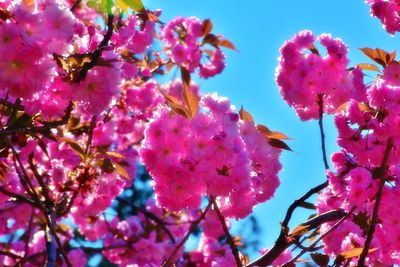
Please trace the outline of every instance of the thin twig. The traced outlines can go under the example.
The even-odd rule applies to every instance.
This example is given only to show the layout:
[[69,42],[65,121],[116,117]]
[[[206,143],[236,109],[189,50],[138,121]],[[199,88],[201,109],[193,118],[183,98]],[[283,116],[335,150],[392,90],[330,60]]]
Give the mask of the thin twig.
[[281,225],[281,230],[280,234],[275,242],[274,246],[266,253],[259,258],[252,262],[245,266],[247,267],[262,266],[266,266],[271,264],[290,244],[289,240],[287,239],[288,229],[288,225],[292,215],[295,209],[301,205],[307,199],[314,194],[319,192],[323,189],[328,185],[328,181],[325,182],[311,189],[305,194],[301,197],[293,202],[289,207],[286,213],[284,220]]
[[5,139],[8,143],[13,153],[14,157],[18,163],[22,173],[20,177],[29,185],[31,192],[30,192],[34,201],[36,202],[39,208],[43,214],[47,224],[56,242],[61,254],[63,257],[65,262],[68,267],[72,267],[72,265],[68,258],[66,253],[60,240],[55,230],[54,226],[56,222],[53,220],[53,216],[54,210],[44,207],[44,206],[31,182],[28,174],[18,154],[10,140],[6,137]]
[[89,154],[89,152],[91,148],[93,136],[94,129],[96,125],[96,116],[94,115],[91,120],[88,135],[88,139],[85,150],[84,155],[84,159],[86,160]]
[[71,13],[72,12],[78,7],[82,0],[76,0],[70,9]]
[[93,68],[96,65],[97,61],[101,56],[103,49],[107,46],[109,41],[110,41],[113,31],[113,24],[114,16],[111,14],[108,15],[107,26],[107,31],[102,40],[94,51],[91,55],[91,59],[88,63],[84,64],[81,70],[80,70],[79,74],[74,82],[79,82],[85,79],[86,76],[89,70]]
[[24,252],[24,256],[27,257],[29,253],[29,245],[32,232],[33,225],[33,221],[35,210],[35,209],[33,206],[32,209],[30,218],[27,231],[25,232],[26,236]]
[[15,199],[17,201],[28,204],[32,206],[37,207],[37,204],[31,199],[25,196],[11,192],[7,190],[3,187],[0,187],[0,193],[1,193]]
[[192,233],[192,232],[196,230],[197,227],[200,223],[205,217],[207,213],[211,207],[213,202],[209,201],[208,205],[199,217],[199,218],[194,221],[191,225],[187,233],[180,243],[176,245],[176,246],[170,256],[163,262],[162,267],[168,267],[173,266],[173,262],[172,262],[175,256],[188,239]]
[[238,250],[230,233],[225,221],[225,219],[220,210],[216,201],[215,197],[211,196],[211,200],[213,204],[213,208],[216,213],[218,217],[225,234],[228,243],[231,249],[233,255],[235,259],[237,267],[242,267],[243,265],[240,259],[240,255]]
[[68,121],[70,117],[73,108],[73,104],[71,101],[70,103],[66,109],[65,114],[60,120],[49,122],[41,122],[45,125],[41,126],[31,126],[14,129],[6,129],[0,130],[0,136],[6,136],[15,134],[19,133],[20,134],[32,134],[39,133],[44,134],[49,132],[50,130],[59,126],[65,125]]
[[142,213],[148,218],[152,220],[156,223],[162,227],[162,228],[166,233],[169,237],[172,242],[174,243],[176,242],[174,237],[170,230],[165,226],[165,222],[160,218],[154,214],[138,206],[123,198],[118,196],[116,199],[117,200],[121,202],[122,202],[130,207],[134,210]]
[[340,220],[338,221],[330,228],[325,232],[319,236],[319,238],[314,241],[311,245],[302,249],[302,251],[290,260],[284,264],[283,263],[283,267],[287,267],[292,265],[294,263],[303,255],[307,252],[314,250],[314,249],[319,242],[326,236],[340,225],[352,212],[351,210],[348,214],[344,213],[344,214]]
[[[35,265],[36,266],[40,266],[41,264],[35,261],[25,257],[23,257],[14,253],[8,251],[4,251],[0,250],[0,255],[7,256],[12,258],[16,260],[19,260],[19,264],[20,263],[28,262]],[[16,266],[19,266],[17,262]]]
[[373,212],[371,222],[368,228],[366,240],[361,254],[360,255],[357,267],[363,267],[368,253],[371,245],[376,225],[378,221],[379,209],[383,191],[386,179],[385,178],[385,174],[387,167],[388,162],[390,153],[392,146],[392,137],[388,138],[384,156],[381,164],[376,175],[380,180],[377,192],[375,198],[375,203],[373,208]]
[[329,165],[328,163],[326,150],[325,141],[325,136],[323,122],[323,111],[324,113],[323,106],[323,95],[321,94],[319,94],[317,100],[317,101],[319,108],[319,125],[321,141],[322,150],[324,166],[326,170],[329,169]]

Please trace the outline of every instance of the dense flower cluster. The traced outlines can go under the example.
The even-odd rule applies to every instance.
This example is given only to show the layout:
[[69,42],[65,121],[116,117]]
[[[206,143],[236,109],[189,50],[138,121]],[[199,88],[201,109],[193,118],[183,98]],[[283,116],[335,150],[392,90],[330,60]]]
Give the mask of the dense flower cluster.
[[[333,39],[329,34],[323,34],[316,37],[309,31],[302,31],[294,36],[291,40],[287,41],[280,49],[281,55],[279,61],[279,65],[276,70],[276,80],[283,98],[291,106],[295,109],[299,117],[303,120],[315,119],[318,118],[319,110],[318,100],[319,96],[323,97],[323,110],[331,114],[350,98],[360,101],[365,100],[365,89],[363,83],[363,76],[361,70],[357,68],[350,70],[348,69],[347,46],[339,39]],[[314,44],[316,40],[328,51],[326,56],[320,55]]]
[[[214,50],[208,50],[207,53],[201,49],[207,39],[203,38],[201,42],[200,38],[207,34],[204,23],[203,23],[197,18],[193,17],[187,18],[181,17],[177,17],[164,26],[162,33],[162,39],[166,45],[167,53],[173,62],[184,67],[192,72],[198,68],[200,77],[207,78],[214,76],[222,72],[225,66],[225,57],[222,51],[218,48]],[[209,59],[204,63],[203,57],[207,57]]]
[[[154,179],[154,187],[158,204],[170,210],[178,211],[184,208],[195,208],[199,206],[203,196],[209,196],[220,197],[223,213],[229,217],[243,218],[251,212],[253,206],[260,202],[264,202],[272,197],[279,183],[277,174],[281,168],[279,161],[280,150],[273,147],[266,142],[265,137],[257,129],[254,122],[240,120],[239,114],[235,113],[227,99],[213,95],[207,95],[201,98],[200,106],[204,112],[197,113],[191,120],[179,115],[171,115],[168,109],[161,109],[152,121],[146,131],[144,143],[140,150],[141,157],[145,165]],[[241,200],[245,197],[246,201]]]
[[365,0],[371,7],[370,11],[371,15],[376,17],[382,22],[383,26],[388,33],[393,34],[400,30],[400,18],[399,14],[400,10],[400,5],[398,1],[376,0]]
[[[170,263],[201,266],[234,266],[236,262],[229,245],[221,241],[224,233],[220,220],[213,208],[202,210],[200,205],[205,196],[216,197],[228,228],[230,224],[228,217],[242,218],[248,215],[256,204],[271,199],[279,183],[277,175],[281,168],[279,161],[280,150],[271,146],[253,122],[240,120],[227,99],[215,95],[202,97],[201,111],[190,120],[179,115],[172,115],[168,105],[168,99],[175,99],[177,105],[185,105],[184,86],[179,79],[162,85],[153,77],[166,74],[172,67],[182,72],[182,78],[198,73],[199,78],[208,78],[222,72],[225,66],[225,57],[219,46],[219,36],[213,35],[211,21],[178,17],[165,24],[159,21],[160,11],[135,10],[119,17],[104,13],[109,7],[99,0],[94,7],[92,1],[60,1],[56,0],[14,1],[0,2],[0,85],[2,137],[0,144],[0,265],[40,266],[45,263],[66,266],[84,266],[98,243],[102,245],[101,255],[110,262],[122,266],[159,266],[174,253]],[[131,192],[137,171],[139,147],[143,162],[154,177],[152,183],[156,193],[157,205],[149,200],[142,210],[130,202],[124,192]],[[183,245],[173,252],[198,218],[202,232],[199,246],[191,251],[184,251]],[[113,213],[117,195],[131,207],[129,216]],[[201,98],[200,87],[191,81],[187,86],[195,98]],[[127,11],[126,4],[112,2],[111,11]],[[103,15],[104,26],[98,24],[101,20],[99,15]],[[155,41],[162,49],[151,47]],[[56,259],[51,258],[52,252],[58,255]]]

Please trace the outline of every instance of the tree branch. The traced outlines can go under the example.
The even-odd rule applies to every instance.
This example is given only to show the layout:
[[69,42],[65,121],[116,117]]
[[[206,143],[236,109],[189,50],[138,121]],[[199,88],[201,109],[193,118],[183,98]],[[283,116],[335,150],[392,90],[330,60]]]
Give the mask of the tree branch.
[[363,267],[368,253],[371,245],[376,225],[378,221],[379,209],[383,191],[386,179],[385,178],[385,174],[387,167],[388,162],[390,153],[392,146],[392,137],[388,138],[384,156],[381,164],[376,175],[380,180],[377,192],[375,198],[375,203],[373,208],[373,212],[371,222],[368,228],[366,240],[361,254],[360,255],[357,267]]
[[229,245],[231,249],[233,255],[235,259],[237,266],[237,267],[241,267],[243,266],[241,261],[240,259],[240,255],[238,250],[234,243],[234,241],[232,237],[226,224],[225,219],[220,210],[216,201],[215,197],[211,196],[211,200],[213,204],[213,208],[217,215],[220,221],[221,225],[223,229]]
[[[334,224],[334,225],[321,235],[320,235],[318,239],[317,239],[309,246],[305,248],[303,248],[301,252],[293,258],[284,264],[283,267],[287,267],[294,263],[304,254],[309,251],[314,250],[314,249],[319,242],[326,236],[340,225],[352,212],[352,211],[346,214],[343,211],[342,214],[338,213],[339,217],[341,214],[341,219]],[[355,208],[351,209],[354,210],[354,209]]]
[[212,205],[212,201],[209,201],[208,205],[207,206],[198,219],[195,220],[191,225],[187,233],[180,243],[176,245],[176,246],[170,256],[163,262],[162,267],[168,267],[173,266],[173,262],[172,262],[175,256],[188,239],[192,233],[192,232],[196,230],[197,227],[200,223],[205,217]]
[[326,150],[325,143],[325,136],[323,122],[323,111],[324,113],[323,106],[323,95],[321,94],[319,94],[317,98],[317,102],[319,107],[319,125],[321,141],[322,150],[324,166],[326,170],[329,169],[329,165],[328,163]]
[[288,225],[294,210],[298,207],[306,200],[311,196],[316,193],[317,193],[323,189],[328,185],[328,181],[325,182],[311,189],[305,194],[301,197],[293,202],[289,207],[285,216],[284,220],[281,225],[281,230],[280,234],[275,242],[274,246],[266,253],[259,258],[254,261],[245,267],[265,266],[269,265],[291,244],[287,238],[288,230]]
[[71,5],[70,11],[72,12],[78,7],[82,0],[76,0],[72,6]]
[[169,237],[172,242],[174,243],[176,242],[174,237],[172,233],[170,231],[165,225],[164,221],[160,218],[154,214],[148,211],[147,210],[137,206],[127,200],[123,198],[118,196],[116,199],[117,200],[124,203],[130,207],[134,210],[142,213],[148,218],[152,220],[162,227],[162,228],[166,233]]

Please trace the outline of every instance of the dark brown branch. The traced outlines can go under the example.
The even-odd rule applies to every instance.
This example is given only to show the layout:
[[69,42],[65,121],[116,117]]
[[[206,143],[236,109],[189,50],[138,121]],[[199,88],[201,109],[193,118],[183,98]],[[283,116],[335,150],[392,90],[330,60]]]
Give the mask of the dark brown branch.
[[375,198],[375,203],[373,208],[373,212],[371,222],[368,228],[366,240],[361,254],[360,255],[357,267],[363,267],[370,248],[375,230],[375,227],[378,221],[379,209],[383,191],[386,179],[385,178],[385,173],[387,169],[388,162],[390,153],[392,146],[392,137],[388,138],[384,156],[381,164],[377,172],[376,176],[380,179],[378,189]]
[[37,207],[37,204],[31,199],[25,196],[11,192],[7,190],[3,187],[0,187],[0,193],[1,193],[15,199],[17,201],[28,204],[32,206]]
[[33,221],[34,217],[35,209],[33,206],[32,209],[31,214],[28,226],[28,228],[25,233],[25,241],[24,256],[27,257],[29,253],[29,245],[31,237],[33,226]]
[[28,262],[35,265],[36,266],[41,266],[41,264],[31,259],[24,257],[18,255],[8,251],[4,251],[0,250],[0,255],[8,256],[9,257],[14,259],[15,260],[19,260],[19,262],[15,265],[18,266],[19,266],[18,263],[23,263]]
[[212,203],[211,200],[205,209],[199,217],[199,218],[194,221],[191,225],[187,233],[180,243],[176,245],[176,246],[170,256],[163,262],[162,267],[168,267],[173,266],[173,260],[175,256],[188,239],[192,233],[193,232],[195,231],[197,227],[200,223],[205,217],[207,213],[211,207],[212,205]]
[[329,165],[328,163],[326,150],[325,141],[325,136],[323,122],[323,111],[324,113],[323,106],[323,95],[321,94],[319,94],[317,100],[317,101],[319,108],[319,125],[321,141],[322,150],[323,158],[324,165],[325,169],[329,169]]
[[94,129],[96,125],[96,116],[94,115],[91,120],[89,128],[88,136],[88,140],[86,146],[84,154],[84,159],[86,160],[89,154],[89,152],[91,148],[93,136]]
[[137,206],[125,199],[121,197],[116,197],[116,201],[117,200],[127,205],[133,209],[135,211],[141,212],[142,213],[148,218],[152,220],[156,223],[162,227],[162,228],[166,233],[169,237],[172,242],[174,243],[176,242],[174,237],[172,233],[170,231],[165,225],[164,221],[160,218],[154,214],[148,211],[147,210]]
[[233,256],[234,256],[237,267],[242,267],[243,265],[240,259],[240,255],[238,250],[230,233],[225,221],[225,219],[220,210],[217,203],[215,198],[212,196],[211,195],[211,200],[213,204],[213,208],[216,213],[218,217],[224,232],[227,239],[227,243],[228,243],[231,249]]
[[0,136],[6,136],[16,134],[18,133],[23,134],[31,134],[40,133],[44,134],[48,132],[50,130],[59,126],[65,125],[68,121],[70,117],[73,108],[73,104],[71,101],[70,103],[66,109],[65,112],[64,116],[59,120],[51,122],[43,122],[44,126],[31,126],[15,129],[6,129],[0,130]]
[[76,0],[72,6],[71,5],[70,11],[72,12],[78,7],[82,0]]
[[[352,212],[352,211],[347,214],[342,211],[337,214],[337,216],[341,216],[340,220],[338,221],[330,228],[325,232],[319,236],[319,238],[314,241],[311,245],[302,249],[302,251],[293,258],[284,264],[283,267],[290,266],[294,263],[303,255],[307,252],[314,251],[318,243],[326,236],[339,226]],[[325,213],[325,215],[332,214],[331,212],[327,212],[329,213]],[[319,223],[323,224],[320,222],[319,222]]]
[[24,106],[21,105],[21,103],[20,99],[17,99],[16,103],[12,103],[4,99],[0,99],[0,104],[9,108],[11,108],[17,110],[24,110]]
[[10,147],[16,160],[17,161],[22,172],[20,177],[28,184],[31,191],[30,193],[33,199],[43,214],[47,225],[51,232],[56,242],[61,254],[63,257],[65,262],[68,267],[72,267],[72,265],[68,258],[66,253],[60,240],[55,230],[54,226],[56,223],[54,218],[55,218],[54,214],[54,210],[44,206],[31,182],[28,174],[17,152],[12,144],[7,137],[5,139]]
[[97,47],[95,51],[91,53],[91,59],[88,63],[84,64],[78,75],[77,80],[76,78],[75,82],[79,82],[85,79],[89,70],[93,68],[96,65],[97,61],[101,56],[103,49],[107,46],[109,41],[110,41],[113,31],[113,22],[114,16],[111,14],[108,15],[107,26],[107,31],[102,40]]
[[307,199],[314,194],[319,192],[323,189],[328,185],[328,181],[325,182],[311,189],[305,194],[301,197],[293,202],[289,207],[286,214],[284,220],[281,225],[281,231],[274,245],[269,251],[253,262],[245,266],[247,267],[264,266],[270,265],[287,247],[291,244],[287,238],[288,230],[288,225],[292,215],[295,209],[301,205]]

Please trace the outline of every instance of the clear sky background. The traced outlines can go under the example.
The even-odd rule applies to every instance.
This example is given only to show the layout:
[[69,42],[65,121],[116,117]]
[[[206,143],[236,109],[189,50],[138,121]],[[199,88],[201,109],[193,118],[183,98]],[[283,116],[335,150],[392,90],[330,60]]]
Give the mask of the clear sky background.
[[[319,132],[317,121],[302,123],[281,98],[274,79],[274,75],[280,46],[288,39],[301,30],[308,29],[318,35],[322,33],[331,33],[333,37],[339,37],[350,47],[349,56],[352,64],[371,62],[366,58],[358,48],[367,47],[379,47],[388,51],[394,51],[400,44],[398,37],[392,37],[384,31],[378,19],[370,17],[368,5],[362,0],[310,0],[298,1],[248,0],[244,1],[234,0],[204,0],[200,1],[188,0],[143,0],[148,9],[160,8],[164,11],[161,20],[166,21],[179,15],[186,16],[196,16],[202,19],[210,18],[214,25],[213,33],[222,34],[234,43],[239,52],[225,50],[227,57],[227,67],[221,75],[207,80],[196,80],[201,86],[202,92],[217,92],[221,95],[229,97],[232,103],[239,109],[242,104],[250,112],[258,123],[264,124],[273,130],[280,130],[295,140],[288,142],[294,152],[284,152],[281,161],[284,167],[280,175],[281,183],[273,200],[258,206],[255,210],[258,219],[262,226],[261,247],[271,247],[280,229],[279,221],[283,220],[287,207],[297,198],[314,186],[323,182],[325,178],[320,146]],[[326,121],[327,145],[329,155],[337,149],[335,142],[336,134],[331,118]],[[297,224],[307,219],[308,214],[296,213],[293,222]]]

